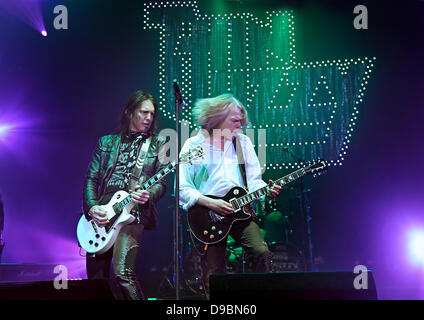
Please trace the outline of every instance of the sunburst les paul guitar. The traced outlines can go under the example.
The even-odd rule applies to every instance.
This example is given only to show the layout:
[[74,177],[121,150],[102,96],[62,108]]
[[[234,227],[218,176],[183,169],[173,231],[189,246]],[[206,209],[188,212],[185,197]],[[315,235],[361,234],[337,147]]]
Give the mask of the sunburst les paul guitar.
[[[192,233],[197,239],[206,244],[212,244],[220,242],[227,236],[232,225],[236,221],[249,219],[252,215],[250,204],[254,201],[259,199],[266,195],[269,189],[269,185],[253,192],[249,193],[242,187],[233,187],[226,195],[221,197],[212,195],[205,195],[214,199],[221,199],[231,204],[234,210],[233,214],[225,215],[221,215],[207,207],[199,205],[195,205],[188,210],[187,215],[188,223]],[[283,186],[307,174],[316,174],[321,172],[327,168],[327,163],[320,159],[315,161],[311,164],[279,179],[274,182],[275,185]]]
[[[78,240],[82,248],[88,253],[101,254],[105,252],[112,247],[122,227],[133,222],[135,218],[131,211],[135,205],[130,196],[126,191],[121,190],[116,192],[108,203],[102,206],[106,213],[109,222],[106,226],[99,227],[92,219],[88,220],[83,214],[78,222],[77,231]],[[164,168],[140,186],[140,190],[147,190],[160,180],[173,171],[177,164],[176,161],[172,161]],[[198,146],[179,156],[179,163],[188,163],[198,158],[203,156],[204,152],[202,146]]]

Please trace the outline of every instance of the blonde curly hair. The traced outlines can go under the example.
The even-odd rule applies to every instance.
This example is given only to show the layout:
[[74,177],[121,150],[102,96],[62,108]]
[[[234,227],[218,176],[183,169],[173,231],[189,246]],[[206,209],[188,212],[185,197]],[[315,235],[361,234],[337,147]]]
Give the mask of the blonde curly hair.
[[246,110],[242,103],[238,100],[231,94],[227,93],[211,98],[198,99],[195,104],[192,113],[195,123],[205,130],[211,132],[215,128],[217,128],[228,115],[231,110],[236,107],[240,108],[242,116],[241,123],[242,127],[244,128],[249,124],[248,115]]

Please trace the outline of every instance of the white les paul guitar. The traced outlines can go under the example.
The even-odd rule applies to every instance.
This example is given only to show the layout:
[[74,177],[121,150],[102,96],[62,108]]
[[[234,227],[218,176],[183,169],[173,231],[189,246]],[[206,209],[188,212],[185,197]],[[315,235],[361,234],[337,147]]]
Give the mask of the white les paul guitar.
[[[136,218],[130,213],[135,205],[130,196],[126,191],[121,190],[116,192],[108,203],[101,206],[106,211],[106,215],[109,221],[107,225],[100,227],[91,219],[87,220],[83,214],[78,222],[77,231],[78,240],[82,248],[88,253],[101,254],[110,249],[114,243],[122,227],[133,222]],[[142,190],[147,190],[157,182],[171,172],[177,165],[176,161],[172,161],[164,168],[140,186]],[[186,163],[203,156],[204,151],[201,146],[198,146],[180,156],[180,163]]]

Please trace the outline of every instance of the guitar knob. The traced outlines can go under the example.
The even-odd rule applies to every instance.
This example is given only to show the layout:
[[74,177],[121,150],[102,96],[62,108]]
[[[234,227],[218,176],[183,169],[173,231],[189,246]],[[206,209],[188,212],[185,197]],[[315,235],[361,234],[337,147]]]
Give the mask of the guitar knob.
[[222,230],[219,230],[218,233],[220,236],[222,234]]
[[217,228],[214,226],[212,226],[211,229],[214,230]]
[[203,232],[204,235],[207,235],[208,233],[207,229],[206,231],[205,229]]
[[210,239],[213,239],[214,237],[214,235],[210,235]]

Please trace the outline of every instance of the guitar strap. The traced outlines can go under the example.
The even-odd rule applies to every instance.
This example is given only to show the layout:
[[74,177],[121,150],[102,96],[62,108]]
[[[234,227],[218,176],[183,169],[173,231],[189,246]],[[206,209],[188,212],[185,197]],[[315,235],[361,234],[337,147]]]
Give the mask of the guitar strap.
[[[248,188],[246,174],[246,167],[244,158],[243,154],[243,150],[241,146],[239,137],[237,136],[233,141],[234,146],[237,156],[240,170],[245,188],[248,192]],[[252,210],[253,207],[249,205],[250,207],[250,213],[253,220],[254,220],[258,219],[255,213],[256,208]]]
[[241,146],[239,137],[237,135],[232,141],[237,155],[239,167],[242,177],[245,188],[248,190],[247,180],[246,177],[245,162],[243,152],[243,150]]
[[129,180],[129,188],[130,192],[134,191],[135,187],[135,186],[139,184],[139,178],[140,178],[144,163],[152,139],[152,135],[143,141],[143,142],[138,152],[138,157],[132,173]]

